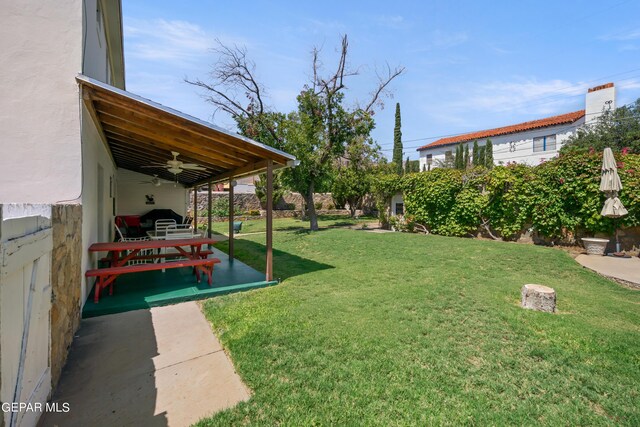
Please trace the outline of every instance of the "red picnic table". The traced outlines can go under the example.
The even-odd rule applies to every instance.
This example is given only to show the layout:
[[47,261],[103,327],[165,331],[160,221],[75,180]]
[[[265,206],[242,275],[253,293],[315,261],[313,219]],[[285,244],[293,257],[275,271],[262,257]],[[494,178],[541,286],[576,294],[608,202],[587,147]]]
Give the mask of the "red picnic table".
[[[94,295],[94,302],[99,303],[100,290],[110,286],[110,294],[113,294],[113,283],[118,276],[122,274],[158,270],[163,270],[168,268],[193,267],[198,283],[201,279],[200,275],[201,271],[207,275],[209,285],[212,285],[213,264],[222,262],[216,258],[207,258],[212,252],[202,250],[202,246],[215,244],[224,239],[202,238],[187,238],[171,240],[149,240],[101,243],[94,243],[89,248],[89,252],[110,252],[108,259],[112,265],[108,267],[86,271],[86,277],[97,277],[96,288]],[[181,256],[187,258],[186,260],[177,260],[158,263],[150,263],[127,265],[128,261],[139,260],[167,259],[176,256]],[[147,255],[139,255],[140,251],[151,249],[162,249],[165,248],[174,248],[178,252],[173,254],[161,253],[155,253]],[[187,246],[190,250],[184,250]]]

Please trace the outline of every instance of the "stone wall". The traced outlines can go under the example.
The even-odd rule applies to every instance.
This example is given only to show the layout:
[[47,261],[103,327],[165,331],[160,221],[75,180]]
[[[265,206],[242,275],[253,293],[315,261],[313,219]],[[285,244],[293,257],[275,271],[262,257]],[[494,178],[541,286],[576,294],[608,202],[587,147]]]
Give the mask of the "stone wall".
[[52,205],[52,222],[53,244],[51,275],[52,295],[51,318],[51,366],[52,388],[55,388],[67,358],[68,350],[80,322],[81,315],[80,308],[81,289],[82,229],[82,206],[78,204]]
[[[241,194],[234,194],[234,204],[238,212],[246,212],[254,210],[258,211],[262,209],[259,198],[254,194],[249,194],[243,193]],[[298,193],[287,193],[280,202],[275,205],[274,210],[302,210],[304,198]],[[318,193],[314,195],[314,203],[323,203],[323,209],[328,209],[334,206],[334,203],[330,193]],[[203,212],[207,210],[208,206],[207,192],[198,192],[198,211]],[[212,203],[221,198],[228,198],[228,192],[214,192],[212,195]],[[187,212],[193,212],[193,199],[191,196]]]

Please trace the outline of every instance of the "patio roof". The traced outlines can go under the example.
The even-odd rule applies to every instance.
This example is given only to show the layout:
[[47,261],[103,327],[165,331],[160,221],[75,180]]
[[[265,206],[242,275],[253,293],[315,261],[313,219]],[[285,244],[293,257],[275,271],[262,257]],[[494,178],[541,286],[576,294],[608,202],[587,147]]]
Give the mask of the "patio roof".
[[[255,174],[266,170],[268,162],[272,161],[273,169],[295,165],[295,157],[289,154],[167,107],[126,91],[114,87],[83,75],[78,75],[76,79],[81,88],[83,101],[90,113],[117,167],[170,180],[175,180],[188,187],[198,186],[209,182],[213,183]],[[176,176],[163,167],[151,168],[145,166],[155,163],[164,163],[172,158],[172,151],[180,152],[178,160],[188,163],[195,163],[207,170],[184,170]]]

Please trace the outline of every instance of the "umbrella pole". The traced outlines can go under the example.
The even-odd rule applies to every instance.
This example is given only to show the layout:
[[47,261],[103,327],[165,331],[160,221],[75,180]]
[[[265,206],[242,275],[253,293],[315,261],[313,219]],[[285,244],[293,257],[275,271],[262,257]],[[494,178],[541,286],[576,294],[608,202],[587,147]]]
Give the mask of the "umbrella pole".
[[617,219],[615,219],[614,222],[615,230],[616,248],[616,253],[622,252],[621,251],[621,249],[618,234]]

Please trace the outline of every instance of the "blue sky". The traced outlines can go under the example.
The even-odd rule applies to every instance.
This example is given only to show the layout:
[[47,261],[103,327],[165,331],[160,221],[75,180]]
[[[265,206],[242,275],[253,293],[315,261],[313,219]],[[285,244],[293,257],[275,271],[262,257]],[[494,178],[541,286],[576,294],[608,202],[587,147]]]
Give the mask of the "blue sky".
[[365,102],[376,83],[375,72],[388,64],[406,66],[406,73],[392,84],[393,98],[385,98],[385,108],[377,112],[373,136],[390,158],[393,135],[395,101],[401,104],[403,137],[406,155],[417,158],[416,147],[433,141],[434,137],[496,127],[582,109],[586,88],[611,81],[616,83],[618,106],[640,98],[640,2],[634,0],[590,1],[384,1],[354,2],[336,1],[311,2],[299,1],[265,2],[173,1],[123,0],[127,90],[229,129],[234,129],[233,121],[205,102],[198,89],[183,82],[184,77],[205,79],[216,58],[211,50],[216,40],[245,47],[256,66],[257,77],[268,90],[268,103],[273,109],[286,112],[296,109],[296,96],[310,76],[310,53],[314,45],[322,47],[323,61],[329,73],[333,66],[340,35],[347,34],[350,41],[350,68],[360,72],[348,82],[348,103]]

